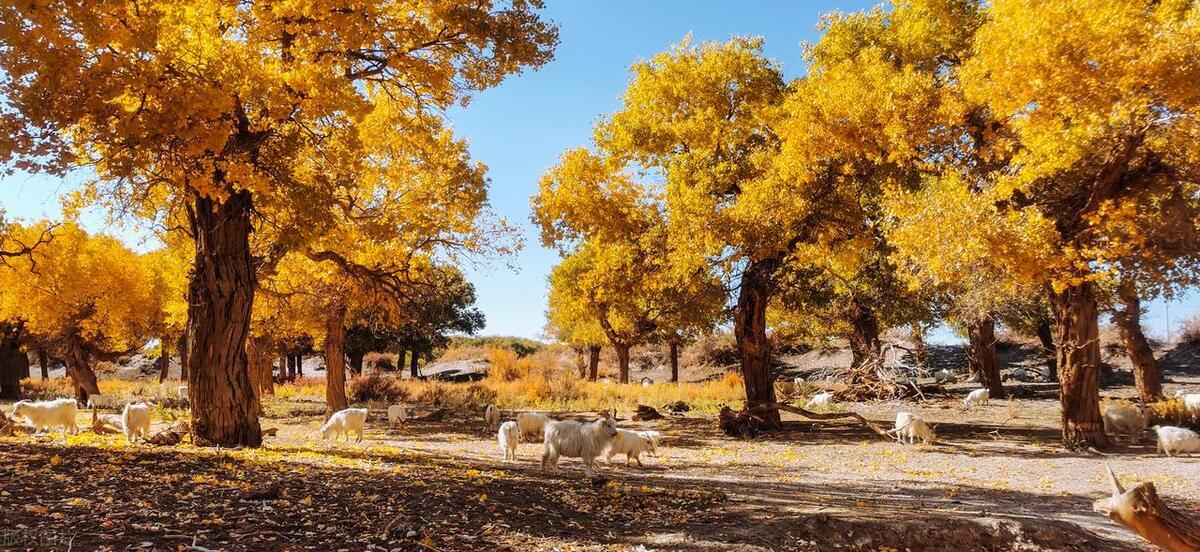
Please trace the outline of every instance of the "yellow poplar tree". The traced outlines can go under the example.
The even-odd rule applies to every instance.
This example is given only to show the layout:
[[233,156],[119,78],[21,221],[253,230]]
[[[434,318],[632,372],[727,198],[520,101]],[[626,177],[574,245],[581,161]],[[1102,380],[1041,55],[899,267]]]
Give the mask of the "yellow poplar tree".
[[[0,320],[20,323],[25,331],[52,345],[63,359],[79,400],[86,401],[88,396],[99,392],[93,367],[94,361],[136,351],[144,344],[154,330],[158,303],[151,277],[137,255],[114,238],[103,235],[90,235],[75,224],[68,222],[55,227],[53,240],[38,247],[27,256],[0,268]],[[14,238],[32,244],[50,225],[44,221],[15,231]]]
[[[539,18],[540,0],[464,2],[439,0],[417,4],[384,0],[349,3],[124,0],[107,3],[26,3],[1,6],[0,90],[7,100],[0,119],[13,135],[0,142],[1,153],[22,168],[62,173],[83,162],[98,176],[79,201],[159,208],[169,205],[183,214],[196,248],[188,295],[187,364],[193,407],[193,431],[200,440],[222,445],[258,445],[261,440],[244,351],[255,289],[256,263],[250,236],[270,225],[318,229],[348,213],[347,197],[364,181],[363,172],[384,171],[408,137],[472,91],[495,85],[510,74],[546,63],[557,40],[556,29]],[[278,261],[285,247],[268,248],[267,264]],[[288,240],[301,242],[307,235],[302,231]]]

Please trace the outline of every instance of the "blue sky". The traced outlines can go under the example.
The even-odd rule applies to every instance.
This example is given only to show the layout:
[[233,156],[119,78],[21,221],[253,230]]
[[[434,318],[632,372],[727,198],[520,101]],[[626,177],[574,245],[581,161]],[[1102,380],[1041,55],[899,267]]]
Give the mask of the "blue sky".
[[[875,2],[763,1],[699,1],[665,0],[649,1],[549,0],[545,15],[559,25],[561,42],[553,61],[541,70],[520,75],[476,96],[467,108],[453,110],[449,116],[456,133],[470,142],[472,155],[489,166],[492,201],[498,213],[524,230],[526,247],[515,261],[467,271],[477,289],[480,306],[487,318],[485,333],[539,337],[544,323],[546,278],[558,255],[541,247],[529,219],[529,197],[536,191],[538,177],[555,162],[562,151],[588,143],[594,121],[619,107],[619,97],[628,82],[628,68],[634,61],[655,55],[691,33],[695,40],[725,40],[734,35],[764,36],[766,54],[780,62],[788,78],[802,75],[801,42],[815,40],[819,15],[831,11],[857,11],[868,8]],[[28,218],[58,215],[57,196],[77,182],[22,175],[0,178],[0,202],[10,216]],[[1161,301],[1151,303],[1145,321],[1152,336],[1163,337],[1167,333],[1167,305]],[[1194,291],[1169,306],[1171,331],[1180,318],[1200,311],[1200,294]],[[106,224],[98,213],[89,214],[86,225],[93,230],[121,231]],[[137,247],[141,238],[124,231],[126,239]],[[953,338],[945,331],[936,336],[940,342]],[[519,266],[519,272],[510,271],[505,265]]]

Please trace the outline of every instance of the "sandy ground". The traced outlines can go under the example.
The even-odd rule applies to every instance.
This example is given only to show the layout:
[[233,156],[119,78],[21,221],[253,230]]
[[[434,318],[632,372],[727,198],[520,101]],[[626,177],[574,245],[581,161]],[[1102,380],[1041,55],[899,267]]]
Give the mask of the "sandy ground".
[[[1101,456],[1068,452],[1058,446],[1057,400],[1041,397],[996,401],[968,410],[953,396],[920,402],[840,404],[888,427],[899,409],[918,412],[937,427],[939,444],[910,446],[888,441],[850,422],[809,423],[786,415],[787,430],[751,441],[732,440],[719,433],[712,415],[690,415],[643,423],[621,420],[621,427],[659,430],[663,435],[658,458],[643,457],[644,466],[605,465],[596,479],[584,478],[577,460],[563,459],[558,474],[540,473],[541,444],[520,444],[517,462],[504,462],[493,433],[484,430],[481,420],[415,421],[391,430],[381,407],[373,411],[364,443],[333,443],[317,437],[323,404],[301,401],[270,410],[288,413],[263,422],[280,430],[261,452],[124,445],[122,437],[84,439],[64,448],[61,437],[0,439],[0,512],[23,531],[68,530],[78,538],[74,549],[176,548],[190,538],[209,549],[250,550],[333,549],[468,550],[740,550],[979,550],[1149,550],[1148,545],[1090,509],[1092,501],[1108,492],[1103,467],[1108,463],[1127,485],[1151,480],[1168,503],[1200,517],[1200,459],[1156,456],[1152,440]],[[252,494],[271,483],[280,494],[258,502]],[[1200,380],[1176,379],[1195,389]],[[1104,394],[1128,396],[1128,388]],[[103,519],[123,520],[115,529]]]

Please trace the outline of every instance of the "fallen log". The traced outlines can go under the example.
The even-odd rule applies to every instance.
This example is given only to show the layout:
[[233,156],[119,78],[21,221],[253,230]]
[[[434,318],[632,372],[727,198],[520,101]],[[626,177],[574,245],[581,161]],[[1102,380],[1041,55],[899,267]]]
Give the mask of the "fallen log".
[[96,409],[92,407],[92,424],[91,428],[94,433],[99,434],[114,434],[121,433],[122,429],[118,419],[114,422],[112,415],[98,416]]
[[664,418],[656,409],[651,406],[643,405],[638,405],[637,410],[632,417],[632,421],[643,421],[656,420]]
[[719,425],[723,432],[733,437],[746,438],[751,438],[758,435],[766,426],[765,419],[761,414],[773,410],[780,410],[816,420],[853,419],[883,438],[893,440],[891,435],[855,412],[820,413],[783,403],[772,403],[755,406],[752,410],[734,411],[724,406],[719,415]]
[[167,428],[155,433],[148,438],[147,442],[151,444],[163,446],[171,446],[178,445],[190,431],[188,424],[179,420]]
[[1161,501],[1152,482],[1145,482],[1127,491],[1124,490],[1111,468],[1106,466],[1112,487],[1112,496],[1093,502],[1093,510],[1104,515],[1142,537],[1154,545],[1170,552],[1200,552],[1200,523],[1171,508]]

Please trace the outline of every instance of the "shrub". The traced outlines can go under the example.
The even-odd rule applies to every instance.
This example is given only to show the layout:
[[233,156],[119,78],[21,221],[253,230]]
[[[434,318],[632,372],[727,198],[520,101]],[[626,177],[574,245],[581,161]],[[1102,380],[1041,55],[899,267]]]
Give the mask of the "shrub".
[[377,372],[368,372],[350,379],[346,385],[347,395],[350,401],[358,403],[375,401],[391,403],[404,402],[410,398],[408,390],[399,384],[399,380],[393,376]]
[[379,371],[394,371],[397,369],[398,355],[391,353],[371,352],[365,354],[363,358],[364,369],[371,369]]
[[1179,330],[1179,342],[1186,345],[1200,345],[1200,313],[1184,319],[1180,323]]
[[739,362],[738,350],[734,336],[729,332],[715,332],[701,338],[683,349],[681,363],[685,366],[728,366]]

